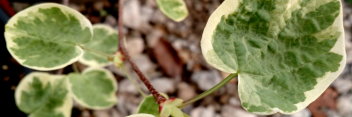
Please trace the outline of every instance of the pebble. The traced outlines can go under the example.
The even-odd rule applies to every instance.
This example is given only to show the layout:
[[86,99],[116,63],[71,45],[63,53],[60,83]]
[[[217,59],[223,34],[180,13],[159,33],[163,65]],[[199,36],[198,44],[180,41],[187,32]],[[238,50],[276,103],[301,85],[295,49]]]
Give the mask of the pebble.
[[352,115],[352,94],[347,95],[340,96],[339,100],[338,98],[337,106],[338,110],[337,108],[339,115],[341,115],[343,117],[351,117]]
[[[191,111],[191,117],[215,117],[216,113],[215,115],[215,111],[213,107],[209,106],[210,107],[198,107]],[[234,116],[232,117],[236,117],[238,116]]]
[[222,106],[222,108],[221,113],[222,117],[257,117],[256,115],[240,109],[236,108],[232,106],[226,105]]
[[290,116],[293,117],[311,117],[311,111],[310,113],[309,109],[305,109],[303,110],[298,112]]
[[236,98],[233,97],[229,99],[229,104],[231,104],[233,106],[241,106],[240,100]]
[[143,51],[145,47],[144,45],[145,45],[143,40],[141,40],[143,39],[139,37],[135,37],[133,38],[127,39],[127,42],[126,47],[128,52],[131,57],[135,57],[141,54],[142,54]]
[[200,89],[204,91],[209,89],[216,85],[218,83],[222,80],[220,75],[219,72],[215,71],[201,71],[193,73],[191,77],[192,81],[196,83]]
[[156,65],[152,62],[148,56],[144,54],[141,54],[135,57],[133,57],[133,59],[135,63],[138,67],[148,78],[152,78],[157,76],[160,74],[156,72]]
[[141,12],[140,7],[141,9],[140,1],[138,0],[128,0],[126,1],[125,2],[123,18],[125,27],[126,26],[134,29],[138,29],[141,25],[142,24],[141,19]]
[[178,89],[178,98],[182,99],[183,100],[188,100],[196,96],[196,92],[194,88],[194,87],[191,86],[184,82],[182,82],[177,85]]
[[343,78],[340,78],[336,79],[333,83],[333,85],[340,94],[345,94],[349,92],[352,88],[352,81],[349,79]]
[[94,117],[110,117],[109,110],[95,110],[93,113]]
[[156,78],[151,81],[156,90],[157,90],[163,93],[171,93],[175,92],[175,85],[174,81],[169,78]]
[[137,94],[138,92],[134,85],[131,83],[131,81],[126,78],[126,79],[123,80],[119,82],[119,90],[118,88],[119,92],[123,92],[128,93]]
[[109,24],[107,25],[113,26],[117,25],[117,19],[115,19],[112,15],[108,15],[105,20],[104,24]]

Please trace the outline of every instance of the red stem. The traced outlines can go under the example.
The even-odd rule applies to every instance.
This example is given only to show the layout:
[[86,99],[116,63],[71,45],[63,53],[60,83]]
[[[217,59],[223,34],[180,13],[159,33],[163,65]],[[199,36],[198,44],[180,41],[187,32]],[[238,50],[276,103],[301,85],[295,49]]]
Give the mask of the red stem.
[[126,50],[125,46],[124,48],[124,43],[123,38],[124,40],[123,23],[123,0],[119,0],[118,20],[118,31],[119,31],[118,35],[119,45],[118,43],[119,50],[118,50],[123,56],[126,61],[130,64],[132,68],[136,73],[139,77],[139,78],[144,84],[151,93],[159,105],[167,100],[166,99],[166,98],[161,95],[160,94],[152,85],[150,82],[141,71],[131,58]]
[[0,0],[0,8],[1,8],[10,16],[12,16],[16,14],[16,13],[10,4],[11,3],[7,0]]

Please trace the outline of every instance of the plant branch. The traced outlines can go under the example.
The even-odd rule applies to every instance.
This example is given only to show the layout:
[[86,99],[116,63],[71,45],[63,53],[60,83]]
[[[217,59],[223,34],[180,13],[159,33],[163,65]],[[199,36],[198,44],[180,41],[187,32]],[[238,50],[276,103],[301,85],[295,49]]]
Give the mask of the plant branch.
[[133,61],[129,55],[125,47],[124,46],[123,39],[124,41],[123,23],[123,6],[124,0],[119,0],[118,17],[118,28],[119,34],[118,32],[119,38],[118,36],[119,41],[119,45],[118,45],[120,53],[122,54],[124,58],[131,66],[134,71],[135,71],[139,78],[144,84],[153,96],[159,105],[165,101],[166,101],[166,98],[161,95],[152,85],[150,82],[137,66]]
[[182,108],[201,99],[209,95],[218,90],[224,86],[234,78],[238,76],[238,73],[233,73],[229,75],[224,79],[220,82],[210,89],[193,98],[189,100],[185,101],[185,103],[184,103],[179,107]]

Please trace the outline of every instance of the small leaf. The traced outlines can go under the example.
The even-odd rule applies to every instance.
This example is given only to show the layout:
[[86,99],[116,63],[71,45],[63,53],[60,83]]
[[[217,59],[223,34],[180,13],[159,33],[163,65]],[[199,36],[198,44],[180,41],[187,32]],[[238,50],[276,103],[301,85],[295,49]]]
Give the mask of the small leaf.
[[[86,42],[83,46],[90,49],[95,51],[96,52],[100,52],[104,54],[112,55],[116,52],[118,43],[117,39],[118,35],[116,30],[109,26],[104,24],[95,24],[94,26],[93,24],[93,29],[94,35],[92,40],[87,43]],[[85,52],[83,56],[79,61],[83,63],[92,67],[99,67],[104,66],[109,64],[108,58],[105,56],[100,55],[99,53],[95,53],[91,51],[85,51]]]
[[126,117],[156,117],[154,115],[148,114],[135,114],[131,115]]
[[119,68],[121,68],[123,65],[123,59],[124,59],[122,54],[119,52],[115,53],[115,54],[113,58],[114,65]]
[[211,15],[203,33],[201,45],[203,54],[208,63],[222,71],[232,73],[239,72],[238,89],[242,105],[247,111],[259,114],[272,114],[278,112],[287,114],[291,114],[299,111],[303,109],[322,94],[325,89],[337,78],[342,71],[345,65],[344,35],[341,2],[340,0],[238,0],[225,0],[217,10]]
[[115,93],[116,93],[117,89],[117,85],[116,80],[110,71],[104,70],[106,69],[94,68],[88,68],[90,69],[86,70],[81,74],[73,73],[68,76],[69,80],[69,88],[75,100],[80,104],[85,107],[92,109],[104,109],[109,108],[116,104],[117,100]]
[[173,20],[178,22],[184,20],[188,15],[188,10],[186,5],[184,1],[182,0],[157,0],[157,3],[162,12],[167,16]]
[[7,48],[13,57],[22,65],[34,69],[47,71],[62,68],[78,60],[83,53],[82,49],[78,45],[88,42],[92,37],[92,27],[90,21],[77,11],[68,7],[54,3],[43,3],[28,8],[18,13],[10,19],[6,25],[5,36]]
[[169,99],[163,103],[162,103],[161,107],[162,107],[160,114],[160,117],[170,117],[168,116],[177,117],[184,117],[185,114],[182,112],[180,108],[177,108],[182,105],[183,101],[184,100],[179,99],[175,99],[175,98],[173,99]]
[[35,72],[37,73],[32,73],[28,75],[21,81],[16,90],[15,95],[16,103],[20,110],[26,113],[30,114],[30,117],[71,117],[72,101],[67,88],[67,82],[64,76],[56,76],[43,73]]
[[153,115],[157,117],[159,116],[159,106],[153,96],[147,96],[147,98],[146,96],[140,104],[138,108],[137,114],[138,113],[145,113]]

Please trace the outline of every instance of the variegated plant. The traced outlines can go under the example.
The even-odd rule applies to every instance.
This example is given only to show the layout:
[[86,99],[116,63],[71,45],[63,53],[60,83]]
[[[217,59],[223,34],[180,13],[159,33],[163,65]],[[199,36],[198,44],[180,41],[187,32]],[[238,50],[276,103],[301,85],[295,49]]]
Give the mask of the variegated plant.
[[117,37],[118,37],[117,31],[110,27],[110,26],[103,24],[96,24],[94,25],[93,26],[93,30],[94,34],[92,40],[87,43],[83,44],[83,45],[86,49],[90,49],[92,51],[85,51],[84,55],[79,59],[80,62],[89,66],[94,67],[100,67],[105,66],[111,63],[106,56],[114,55],[118,47],[118,42],[116,38]]
[[79,60],[92,68],[85,70],[82,74],[76,73],[72,73],[67,76],[63,75],[51,75],[46,73],[34,72],[26,76],[20,83],[16,91],[16,103],[20,110],[27,113],[32,117],[71,117],[72,97],[81,105],[87,108],[94,109],[106,109],[116,104],[116,97],[115,93],[117,89],[117,84],[115,79],[110,71],[100,68],[109,63],[108,59],[117,49],[117,34],[115,30],[105,25],[100,24],[92,26],[88,19],[78,12],[68,7],[62,5],[51,3],[45,3],[30,7],[18,13],[10,19],[6,26],[5,36],[8,50],[17,61],[22,65],[33,69],[45,71],[59,69],[67,66]]
[[288,114],[294,113],[305,108],[309,104],[317,98],[339,75],[342,71],[345,65],[344,32],[342,22],[342,6],[340,0],[225,0],[210,17],[203,34],[201,45],[203,54],[208,63],[224,72],[234,73],[238,73],[238,90],[242,106],[247,110],[259,114],[272,114],[278,112]]
[[[209,90],[190,100],[186,101],[175,98],[165,98],[162,102],[154,95],[145,97],[138,109],[138,113],[129,117],[189,117],[179,109],[202,98],[219,89],[238,75],[238,90],[242,105],[247,111],[259,114],[272,114],[278,112],[288,114],[294,113],[304,108],[318,97],[340,74],[345,65],[344,32],[342,24],[342,9],[340,0],[225,0],[210,17],[203,34],[201,45],[203,54],[208,63],[222,71],[231,73],[229,76]],[[28,75],[21,82],[16,90],[15,98],[17,106],[32,117],[70,117],[72,105],[72,98],[84,107],[92,109],[106,109],[116,104],[116,95],[117,85],[113,75],[102,67],[115,60],[118,67],[122,58],[120,54],[113,56],[117,50],[116,31],[110,27],[100,24],[92,26],[90,22],[80,13],[72,9],[62,5],[51,3],[44,3],[26,9],[13,16],[6,25],[5,36],[8,50],[15,59],[22,65],[33,69],[45,71],[63,68],[78,61],[91,67],[81,73],[73,73],[66,75],[52,75],[40,72],[35,72]],[[180,21],[186,18],[188,14],[187,7],[183,0],[155,0],[162,12],[170,18],[176,21]]]
[[30,114],[30,117],[71,117],[72,101],[73,98],[77,102],[84,107],[92,109],[105,109],[110,107],[116,104],[116,97],[115,93],[117,89],[116,81],[110,72],[106,70],[99,68],[90,68],[82,74],[72,73],[67,76],[63,75],[52,75],[45,73],[38,72],[34,72],[28,75],[21,81],[16,90],[15,97],[17,106],[24,112]]

